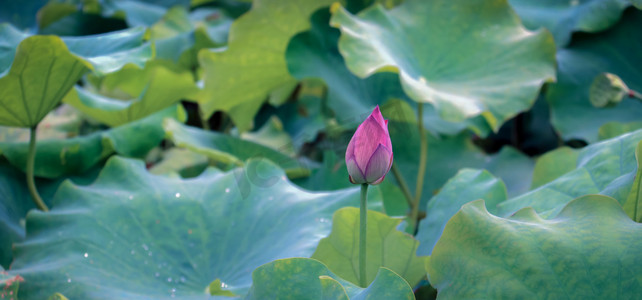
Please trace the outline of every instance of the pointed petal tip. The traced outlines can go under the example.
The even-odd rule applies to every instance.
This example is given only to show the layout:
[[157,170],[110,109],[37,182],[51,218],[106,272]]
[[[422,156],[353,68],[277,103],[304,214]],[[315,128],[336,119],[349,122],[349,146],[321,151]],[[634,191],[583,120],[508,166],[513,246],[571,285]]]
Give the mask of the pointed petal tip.
[[372,117],[383,127],[384,127],[383,125],[387,124],[383,118],[379,106],[377,105],[373,110],[370,116],[371,117]]

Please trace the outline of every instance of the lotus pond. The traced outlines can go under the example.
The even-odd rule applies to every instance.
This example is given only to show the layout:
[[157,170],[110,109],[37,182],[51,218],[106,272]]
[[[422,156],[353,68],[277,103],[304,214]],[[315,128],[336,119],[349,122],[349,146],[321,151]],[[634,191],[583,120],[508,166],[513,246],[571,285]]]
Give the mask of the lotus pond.
[[0,298],[5,299],[532,299],[640,299],[642,292],[642,75],[642,1],[634,0],[28,0],[0,2]]

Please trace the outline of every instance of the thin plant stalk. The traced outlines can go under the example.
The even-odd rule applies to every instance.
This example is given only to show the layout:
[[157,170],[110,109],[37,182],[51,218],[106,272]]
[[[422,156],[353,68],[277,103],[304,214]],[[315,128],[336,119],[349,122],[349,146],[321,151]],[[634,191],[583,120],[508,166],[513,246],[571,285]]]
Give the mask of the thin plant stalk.
[[416,188],[414,202],[412,206],[411,215],[412,233],[416,232],[418,222],[419,206],[423,188],[424,179],[426,168],[428,146],[428,142],[426,137],[425,130],[423,124],[423,103],[418,103],[417,117],[417,121],[420,140],[420,149],[419,166],[417,174]]
[[367,209],[366,205],[367,201],[367,194],[368,184],[365,183],[361,185],[360,217],[359,240],[359,278],[361,287],[367,287],[366,268],[366,243]]
[[634,90],[629,90],[628,96],[631,98],[634,98],[640,101],[642,101],[642,94]]
[[34,202],[39,209],[46,212],[50,210],[48,208],[40,196],[37,190],[35,185],[34,174],[34,170],[36,150],[36,126],[35,126],[30,129],[30,141],[28,150],[28,154],[26,171],[27,183],[30,194]]
[[414,198],[411,193],[409,188],[403,176],[396,166],[396,163],[393,162],[391,169],[395,178],[398,183],[401,190],[408,205],[411,210],[414,205]]

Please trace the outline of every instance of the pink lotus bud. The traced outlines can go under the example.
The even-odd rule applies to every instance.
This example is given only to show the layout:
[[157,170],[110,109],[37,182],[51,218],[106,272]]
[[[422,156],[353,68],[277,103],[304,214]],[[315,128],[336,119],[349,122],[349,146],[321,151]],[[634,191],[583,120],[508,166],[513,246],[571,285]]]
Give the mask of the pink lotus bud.
[[367,183],[372,185],[376,185],[382,182],[392,165],[393,159],[393,153],[390,136],[388,130],[388,122],[383,117],[378,106],[377,106],[364,122],[360,124],[348,145],[345,158],[350,181],[354,184],[360,184]]

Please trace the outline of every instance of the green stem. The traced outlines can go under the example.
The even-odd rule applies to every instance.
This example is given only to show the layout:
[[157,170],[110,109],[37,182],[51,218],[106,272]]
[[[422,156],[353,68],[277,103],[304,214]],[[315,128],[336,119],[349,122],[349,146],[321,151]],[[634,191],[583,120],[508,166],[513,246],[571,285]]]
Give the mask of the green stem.
[[36,150],[36,126],[30,128],[30,140],[28,152],[27,165],[26,172],[28,188],[31,196],[37,207],[41,210],[46,212],[50,210],[48,208],[40,196],[37,190],[35,185],[34,174],[34,170]]
[[426,168],[428,145],[424,127],[423,124],[423,103],[418,103],[417,119],[420,142],[420,149],[419,166],[417,175],[416,188],[414,202],[411,213],[411,222],[413,231],[411,232],[416,232],[418,222],[419,206],[423,188],[424,179]]
[[394,161],[391,169],[395,178],[399,185],[402,192],[403,193],[409,207],[412,209],[414,205],[413,201],[414,199],[403,176],[398,169],[395,162]]
[[360,218],[359,245],[359,271],[360,287],[367,287],[366,268],[366,243],[367,209],[366,205],[367,201],[367,195],[368,183],[361,184]]

